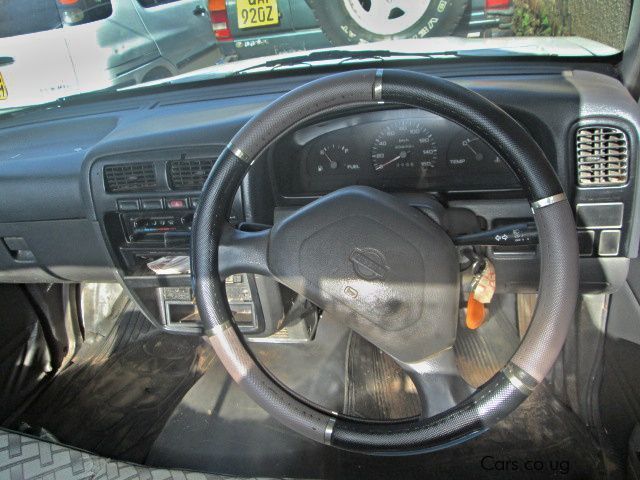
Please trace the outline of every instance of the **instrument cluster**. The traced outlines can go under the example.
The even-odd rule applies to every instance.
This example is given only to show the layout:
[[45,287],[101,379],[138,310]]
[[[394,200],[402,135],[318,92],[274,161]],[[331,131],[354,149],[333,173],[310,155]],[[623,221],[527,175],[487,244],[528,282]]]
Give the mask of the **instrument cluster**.
[[517,178],[499,155],[482,139],[454,123],[426,112],[405,109],[362,113],[327,121],[300,129],[280,142],[273,151],[272,158],[276,182],[282,195],[289,196],[322,194],[348,185],[359,184],[390,190],[461,191],[518,189],[519,185]]

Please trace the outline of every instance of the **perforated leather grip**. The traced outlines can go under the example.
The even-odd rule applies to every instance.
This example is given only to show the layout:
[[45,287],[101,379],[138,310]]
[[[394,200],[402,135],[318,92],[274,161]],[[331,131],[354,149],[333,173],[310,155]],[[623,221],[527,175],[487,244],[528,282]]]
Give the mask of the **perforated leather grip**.
[[557,203],[535,209],[534,216],[539,235],[540,274],[539,287],[539,295],[532,320],[523,340],[513,357],[512,362],[540,382],[547,374],[560,353],[566,339],[567,333],[574,316],[579,283],[579,254],[575,223],[572,210],[566,199]]
[[[192,260],[198,307],[210,342],[228,371],[256,402],[285,425],[312,439],[344,448],[368,453],[405,454],[441,448],[477,435],[514,410],[548,371],[562,348],[574,312],[578,285],[578,249],[573,216],[556,175],[540,148],[525,130],[505,112],[479,95],[445,80],[420,74],[395,70],[365,70],[329,76],[303,86],[281,97],[246,124],[236,135],[218,159],[206,183],[194,220],[192,240]],[[226,214],[248,166],[274,141],[301,123],[331,112],[363,105],[374,105],[381,100],[428,110],[462,125],[489,142],[518,175],[531,202],[536,202],[535,219],[539,231],[541,262],[540,296],[530,328],[508,367],[494,377],[467,400],[455,408],[429,419],[382,423],[335,419],[305,404],[283,389],[255,362],[233,328],[228,328],[231,317],[223,286],[217,272],[219,241]]]
[[427,419],[392,423],[367,423],[344,419],[338,419],[334,425],[331,444],[340,448],[378,454],[393,454],[420,453],[437,450],[466,441],[479,435],[514,410],[527,396],[512,384],[503,373],[499,372],[473,395],[453,409]]

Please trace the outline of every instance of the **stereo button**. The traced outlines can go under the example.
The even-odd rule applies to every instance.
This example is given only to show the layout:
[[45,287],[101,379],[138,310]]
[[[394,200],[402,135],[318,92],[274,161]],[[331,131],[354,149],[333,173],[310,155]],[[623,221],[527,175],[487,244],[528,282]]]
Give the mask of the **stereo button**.
[[142,199],[141,202],[143,211],[144,210],[162,210],[163,208],[163,203],[161,198],[154,198],[152,199]]
[[117,204],[120,211],[132,211],[137,210],[139,209],[139,205],[138,200],[118,200]]
[[171,199],[167,199],[167,207],[170,209],[184,209],[188,208],[188,203],[186,199],[184,198],[173,198]]

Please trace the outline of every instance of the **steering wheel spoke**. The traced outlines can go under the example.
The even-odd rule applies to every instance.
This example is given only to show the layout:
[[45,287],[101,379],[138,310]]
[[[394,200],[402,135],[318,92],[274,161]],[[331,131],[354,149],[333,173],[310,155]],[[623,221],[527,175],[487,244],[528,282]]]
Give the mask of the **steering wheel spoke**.
[[253,231],[245,231],[238,229],[227,223],[223,227],[219,247],[219,254],[218,267],[221,279],[236,273],[250,273],[268,276],[272,276],[271,272],[268,265],[268,246],[271,229],[269,228],[263,230]]
[[463,378],[459,372],[453,347],[449,347],[423,360],[409,363],[397,362],[405,371],[413,381],[420,398],[423,418],[428,418],[450,409],[454,407],[470,396],[475,390]]

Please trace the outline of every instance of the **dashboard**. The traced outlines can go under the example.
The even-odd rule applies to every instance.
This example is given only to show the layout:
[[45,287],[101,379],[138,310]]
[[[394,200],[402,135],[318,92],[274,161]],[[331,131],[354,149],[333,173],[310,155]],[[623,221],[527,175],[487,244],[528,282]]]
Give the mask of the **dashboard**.
[[390,191],[405,190],[439,192],[498,190],[519,190],[519,182],[504,160],[484,141],[456,124],[435,115],[413,109],[389,109],[340,117],[302,128],[280,141],[273,150],[271,160],[275,173],[274,178],[281,194],[291,197],[323,194],[348,185],[366,185]]
[[[280,95],[316,78],[317,74],[174,88],[169,91],[135,91],[111,97],[73,101],[61,108],[32,109],[0,117],[0,282],[120,282],[150,319],[165,329],[189,333],[200,332],[194,318],[190,275],[186,274],[156,275],[147,265],[166,256],[190,256],[190,229],[204,182],[219,153],[247,121]],[[323,194],[348,185],[367,185],[393,193],[418,209],[438,203],[449,209],[468,212],[474,223],[486,229],[531,220],[531,210],[514,174],[488,144],[452,122],[431,114],[390,105],[380,105],[375,109],[350,110],[300,127],[281,138],[263,153],[267,158],[251,167],[228,214],[233,223],[273,225]],[[426,65],[416,70],[444,76],[491,99],[530,131],[551,162],[575,210],[581,244],[581,290],[590,292],[615,291],[626,281],[630,258],[637,257],[640,243],[640,183],[637,174],[640,109],[612,71],[600,65],[589,66],[490,64],[466,65],[453,72]],[[250,274],[227,279],[227,294],[241,330],[256,336],[271,334],[292,301],[274,282]],[[535,292],[540,273],[537,248],[509,250],[495,247],[485,253],[494,262],[499,292]]]

